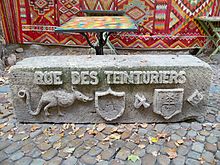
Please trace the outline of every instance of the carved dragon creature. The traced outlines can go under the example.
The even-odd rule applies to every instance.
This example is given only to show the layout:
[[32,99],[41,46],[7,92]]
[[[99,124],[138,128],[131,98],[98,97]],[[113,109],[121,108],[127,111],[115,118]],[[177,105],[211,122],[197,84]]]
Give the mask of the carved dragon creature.
[[49,108],[56,107],[58,108],[58,114],[61,116],[65,115],[60,111],[60,107],[66,107],[70,106],[74,103],[76,99],[83,102],[92,101],[93,99],[93,98],[85,96],[85,95],[78,91],[72,88],[73,92],[71,93],[69,93],[64,90],[53,90],[45,92],[42,95],[38,105],[36,111],[33,111],[31,105],[31,99],[30,92],[27,90],[21,90],[18,92],[18,96],[21,98],[25,98],[26,99],[26,103],[28,107],[28,111],[31,115],[35,115],[34,116],[39,114],[41,109],[43,108],[46,116],[49,116],[50,114],[48,111]]

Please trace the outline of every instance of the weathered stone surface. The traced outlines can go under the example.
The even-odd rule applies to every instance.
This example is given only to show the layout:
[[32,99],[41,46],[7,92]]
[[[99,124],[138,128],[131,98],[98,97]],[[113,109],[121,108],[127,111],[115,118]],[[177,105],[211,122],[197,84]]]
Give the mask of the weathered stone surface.
[[[114,123],[122,122],[126,123],[143,122],[175,122],[194,117],[198,117],[206,114],[206,106],[208,99],[208,94],[212,72],[209,65],[195,57],[184,55],[180,56],[170,55],[150,55],[122,56],[124,55],[110,56],[106,55],[104,59],[102,56],[65,56],[35,57],[26,59],[11,68],[10,80],[15,111],[18,121],[25,122],[51,122],[58,123],[63,122],[86,123],[98,123],[107,121]],[[193,125],[193,130],[200,130],[200,126]],[[53,141],[57,139],[50,139]]]

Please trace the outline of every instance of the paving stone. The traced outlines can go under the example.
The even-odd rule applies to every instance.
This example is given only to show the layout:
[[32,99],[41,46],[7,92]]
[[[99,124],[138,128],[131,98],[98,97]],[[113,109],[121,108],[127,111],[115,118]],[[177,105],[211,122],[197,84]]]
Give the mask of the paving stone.
[[95,136],[96,139],[98,140],[102,140],[107,136],[101,132],[98,132]]
[[212,132],[213,136],[218,137],[220,137],[220,131],[218,130],[213,130]]
[[138,147],[136,147],[133,152],[133,154],[139,156],[139,157],[143,157],[145,154],[145,149],[142,149]]
[[202,130],[202,124],[197,122],[192,122],[191,124],[191,128],[196,131],[198,131]]
[[87,153],[90,149],[90,148],[85,147],[87,146],[82,145],[78,147],[74,152],[74,156],[77,158],[78,158]]
[[210,132],[206,130],[203,130],[199,132],[201,134],[199,135],[208,136],[210,135]]
[[113,155],[114,155],[116,151],[113,149],[108,148],[110,149],[106,150],[105,150],[101,152],[101,159],[106,160],[110,160]]
[[182,137],[184,137],[185,136],[187,132],[184,128],[179,128],[181,129],[176,130],[176,134]]
[[195,142],[194,144],[193,142],[192,149],[193,150],[197,152],[202,153],[202,152],[204,148],[204,144],[199,142]]
[[92,147],[98,144],[99,141],[97,139],[93,138],[89,139],[84,142],[84,145],[88,147]]
[[44,142],[42,143],[41,143],[38,145],[37,146],[40,150],[45,151],[49,150],[52,146],[52,144]]
[[170,148],[176,148],[175,141],[170,141],[168,142],[167,142],[163,145]]
[[220,160],[220,151],[217,151],[215,155],[215,158],[218,160]]
[[160,150],[160,146],[155,144],[151,144],[147,146],[146,151],[147,153],[158,152]]
[[214,159],[214,157],[213,153],[209,152],[210,151],[206,151],[202,153],[202,159],[203,157],[205,161],[209,163],[213,163]]
[[142,159],[142,163],[144,164],[142,165],[147,164],[150,162],[151,165],[152,163],[152,165],[156,163],[156,157],[151,154],[146,154]]
[[18,151],[16,152],[10,156],[10,159],[14,161],[15,161],[23,157],[24,155],[25,154],[21,151]]
[[0,152],[0,162],[1,162],[9,157],[8,156],[6,153],[5,153],[1,151]]
[[56,155],[62,158],[64,158],[68,157],[69,153],[64,151],[66,150],[64,149],[58,151],[58,155]]
[[102,149],[98,147],[95,147],[91,148],[89,152],[87,153],[92,156],[96,156],[101,153]]
[[30,157],[24,157],[19,160],[15,162],[15,165],[27,165],[31,164],[32,160]]
[[30,133],[30,137],[33,138],[34,138],[43,133],[43,130],[41,129],[39,129],[35,131]]
[[198,161],[190,158],[186,160],[186,165],[200,165],[200,161]]
[[182,139],[179,135],[173,134],[171,136],[171,140],[177,141],[178,140]]
[[41,151],[37,148],[34,148],[33,150],[25,154],[28,156],[32,157],[33,158],[37,158],[41,155]]
[[218,150],[220,150],[220,142],[218,142],[217,145]]
[[201,154],[193,151],[190,151],[188,154],[188,156],[189,158],[198,159],[201,157]]
[[214,144],[209,143],[205,143],[205,149],[208,151],[215,153],[217,150],[217,146]]
[[212,144],[217,142],[218,141],[217,137],[209,135],[211,136],[207,137],[206,141],[207,139],[207,142],[212,143]]
[[22,143],[18,142],[16,142],[12,144],[5,149],[4,152],[8,153],[6,154],[11,154],[18,150],[22,147]]
[[70,157],[63,161],[62,165],[76,165],[77,163],[77,158],[73,156]]
[[157,155],[157,163],[160,165],[169,165],[170,161],[170,158],[169,160],[168,156],[163,155],[159,155],[158,157]]
[[196,137],[196,141],[203,142],[205,141],[205,136],[197,135]]
[[191,131],[188,131],[187,136],[190,137],[196,137],[197,133],[197,132],[193,130],[189,130]]
[[96,145],[99,147],[104,150],[108,149],[109,147],[109,142],[100,142]]
[[173,165],[184,165],[185,163],[185,157],[183,156],[178,156],[172,160],[171,163]]
[[134,143],[130,141],[129,141],[124,145],[131,150],[133,150],[137,145]]
[[109,163],[109,165],[127,165],[127,162],[117,159],[112,159]]
[[176,130],[180,128],[182,126],[178,123],[173,123],[169,125],[171,128]]
[[102,160],[95,165],[109,165],[108,161],[104,161]]
[[182,155],[183,156],[187,155],[188,151],[189,153],[190,148],[186,146],[182,145],[180,147],[179,145],[178,151],[178,155]]
[[166,124],[156,124],[154,129],[158,132],[162,132],[166,126]]
[[45,160],[49,160],[53,158],[53,157],[57,155],[58,151],[55,149],[52,148],[50,149],[44,153],[42,154],[42,158]]
[[44,165],[46,161],[42,159],[34,159],[31,164],[32,165]]
[[75,140],[71,140],[69,143],[70,148],[71,147],[75,147],[76,148],[81,145],[83,144],[83,140],[81,139],[73,139]]
[[141,165],[142,163],[141,159],[140,159],[135,162],[131,162],[133,161],[128,160],[124,163],[127,165]]
[[130,149],[129,149],[125,147],[123,147],[123,149],[122,147],[116,155],[116,157],[117,159],[126,160],[127,158],[131,153]]
[[184,128],[188,129],[190,127],[190,123],[185,122],[181,122],[180,125]]
[[12,160],[8,159],[5,160],[0,162],[1,164],[2,165],[14,165],[14,162]]
[[21,148],[21,152],[22,150],[25,154],[31,152],[34,148],[35,147],[34,143],[30,143],[25,145]]
[[28,136],[26,135],[28,134],[15,134],[12,139],[12,140],[16,142],[17,141],[19,141]]
[[0,144],[0,150],[2,150],[9,146],[11,143],[12,142],[6,141],[0,141],[1,146]]
[[[143,128],[139,128],[138,130],[138,134],[141,136],[145,136],[148,132],[148,130]],[[129,137],[129,136],[128,135],[128,137]]]
[[[46,161],[45,165],[60,165],[62,161],[62,158],[61,158],[57,156],[58,157],[55,157],[48,161]],[[74,164],[73,163],[73,165],[74,165]]]
[[214,122],[215,120],[215,115],[209,114],[208,113],[205,117],[205,119],[209,122]]
[[61,136],[58,134],[55,135],[51,136],[48,138],[48,140],[51,144],[52,143],[56,142],[61,139]]
[[91,165],[96,164],[97,161],[96,161],[95,157],[90,157],[92,156],[85,154],[87,155],[83,155],[80,160],[82,161],[80,162],[87,164],[87,165]]
[[122,140],[118,139],[120,140],[116,140],[112,142],[111,148],[112,148],[116,149],[124,147],[126,143],[124,140]]

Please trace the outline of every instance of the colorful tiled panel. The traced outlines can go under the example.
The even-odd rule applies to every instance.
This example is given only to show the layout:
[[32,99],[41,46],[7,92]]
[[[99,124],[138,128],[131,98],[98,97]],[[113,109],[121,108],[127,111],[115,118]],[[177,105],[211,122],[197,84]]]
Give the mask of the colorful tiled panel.
[[112,31],[116,32],[125,31],[135,31],[138,29],[137,28],[133,22],[129,17],[125,16],[91,16],[93,17],[87,16],[83,16],[85,17],[75,17],[69,21],[65,24],[58,28],[56,28],[56,31],[61,32],[101,32]]

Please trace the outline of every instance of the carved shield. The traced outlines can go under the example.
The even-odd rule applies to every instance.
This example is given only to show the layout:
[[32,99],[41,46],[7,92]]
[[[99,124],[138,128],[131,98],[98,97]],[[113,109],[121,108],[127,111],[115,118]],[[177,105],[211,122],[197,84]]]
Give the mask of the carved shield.
[[165,119],[169,119],[175,115],[181,112],[182,110],[183,99],[183,95],[184,89],[180,88],[176,88],[178,89],[155,89],[154,96],[154,107],[153,111],[158,114],[162,115]]
[[111,90],[111,88],[110,88],[106,91],[99,91],[95,92],[95,106],[97,113],[101,115],[101,117],[108,121],[111,121],[116,119],[120,117],[124,113],[125,107],[125,92],[116,92]]

